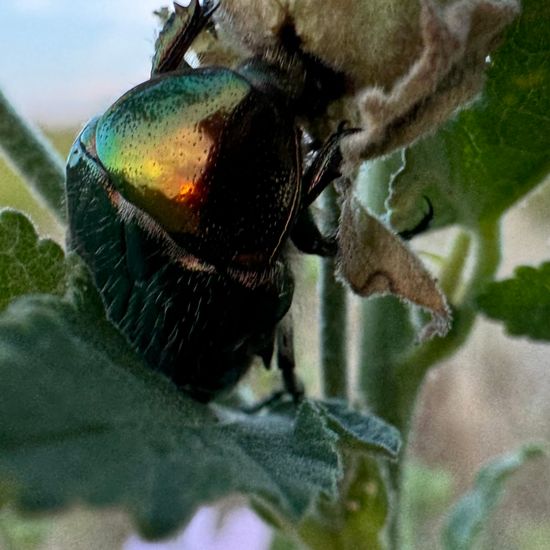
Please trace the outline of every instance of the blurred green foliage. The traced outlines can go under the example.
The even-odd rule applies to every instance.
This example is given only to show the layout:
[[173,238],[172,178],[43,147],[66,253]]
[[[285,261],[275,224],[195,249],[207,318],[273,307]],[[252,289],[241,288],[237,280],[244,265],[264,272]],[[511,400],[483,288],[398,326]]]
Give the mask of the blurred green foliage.
[[[41,235],[48,236],[63,244],[63,230],[49,211],[32,193],[24,182],[0,156],[0,207],[11,207],[26,213],[34,223]],[[76,135],[77,129],[45,129],[44,132],[61,155],[65,158]]]

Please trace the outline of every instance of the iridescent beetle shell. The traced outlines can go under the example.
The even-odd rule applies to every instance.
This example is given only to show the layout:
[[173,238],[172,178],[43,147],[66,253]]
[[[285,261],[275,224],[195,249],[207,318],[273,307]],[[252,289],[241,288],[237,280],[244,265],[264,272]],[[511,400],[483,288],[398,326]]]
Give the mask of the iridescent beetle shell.
[[126,199],[152,216],[176,242],[205,260],[239,266],[262,264],[277,255],[296,211],[300,196],[298,144],[292,118],[279,109],[239,74],[225,69],[201,69],[181,74],[162,76],[141,85],[124,95],[98,121],[96,133],[97,156],[109,174],[114,185]]

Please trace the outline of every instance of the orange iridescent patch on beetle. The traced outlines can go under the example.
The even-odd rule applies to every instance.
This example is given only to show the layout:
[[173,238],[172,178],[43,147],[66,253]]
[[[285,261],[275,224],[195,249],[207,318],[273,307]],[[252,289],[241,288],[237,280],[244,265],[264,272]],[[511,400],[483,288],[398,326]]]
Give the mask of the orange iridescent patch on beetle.
[[192,200],[200,195],[199,185],[195,182],[189,181],[185,181],[180,184],[179,193],[176,195],[175,200],[180,203]]
[[[215,155],[218,140],[228,117],[249,91],[249,84],[231,72],[214,74],[191,74],[152,81],[126,94],[100,119],[96,136],[98,156],[110,175],[115,186],[126,199],[149,214],[169,232],[197,234],[203,204],[208,198],[208,171]],[[209,124],[210,120],[218,120],[217,126]]]

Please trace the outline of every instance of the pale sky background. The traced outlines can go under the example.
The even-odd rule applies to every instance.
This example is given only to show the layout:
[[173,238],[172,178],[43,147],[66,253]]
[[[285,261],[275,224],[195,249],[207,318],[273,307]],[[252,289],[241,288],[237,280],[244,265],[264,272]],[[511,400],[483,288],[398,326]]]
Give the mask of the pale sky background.
[[124,92],[148,77],[155,39],[159,26],[157,18],[152,11],[169,4],[169,0],[0,0],[0,87],[23,114],[40,123],[59,126],[81,124],[95,114],[102,111]]

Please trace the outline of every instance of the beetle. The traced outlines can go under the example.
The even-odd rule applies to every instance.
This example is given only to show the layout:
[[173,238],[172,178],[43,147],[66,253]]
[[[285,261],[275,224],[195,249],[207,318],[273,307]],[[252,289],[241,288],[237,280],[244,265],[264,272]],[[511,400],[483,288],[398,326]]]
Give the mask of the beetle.
[[289,239],[300,251],[326,256],[336,254],[335,240],[321,235],[309,210],[310,203],[340,174],[339,140],[351,130],[338,129],[305,166],[299,119],[321,109],[344,91],[340,76],[298,50],[296,38],[288,31],[287,45],[274,52],[250,58],[236,68],[216,67],[190,68],[182,57],[218,5],[193,2],[187,25],[163,57],[156,59],[151,78],[123,95],[104,114],[91,120],[76,138],[67,162],[66,195],[69,225],[68,248],[77,252],[89,267],[109,317],[151,367],[164,373],[181,389],[204,403],[234,388],[257,355],[269,369],[275,348],[286,391],[298,398],[302,392],[295,376],[291,326],[284,318],[290,308],[294,285],[286,250]]
[[[69,225],[67,245],[85,260],[103,300],[108,316],[150,367],[167,375],[178,387],[199,401],[207,402],[233,389],[258,355],[269,369],[274,351],[286,391],[298,401],[303,391],[296,377],[291,324],[287,314],[292,301],[294,285],[287,253],[289,240],[302,252],[322,256],[337,255],[337,238],[321,234],[310,211],[310,205],[328,185],[341,176],[340,139],[358,130],[339,127],[322,146],[313,147],[306,164],[303,122],[313,119],[347,91],[344,77],[302,50],[292,25],[284,25],[279,34],[280,46],[247,59],[234,69],[216,66],[195,69],[186,64],[183,56],[219,5],[207,1],[204,6],[192,0],[186,25],[154,57],[151,78],[126,93],[102,115],[91,120],[77,136],[67,161],[66,198]],[[399,235],[408,240],[428,227],[434,213],[428,198],[429,212],[416,227]],[[174,3],[177,15],[188,10]]]

